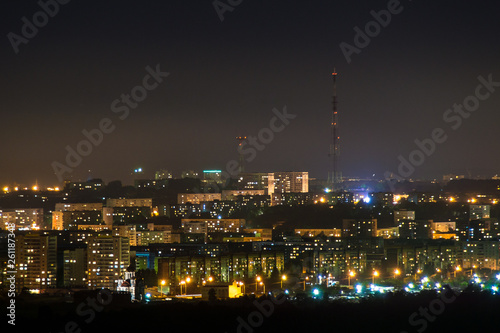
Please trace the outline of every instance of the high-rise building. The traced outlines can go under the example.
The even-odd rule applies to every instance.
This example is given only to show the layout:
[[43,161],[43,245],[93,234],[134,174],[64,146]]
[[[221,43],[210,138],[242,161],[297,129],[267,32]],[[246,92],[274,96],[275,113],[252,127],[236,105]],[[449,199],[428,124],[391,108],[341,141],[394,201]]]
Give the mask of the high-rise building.
[[245,190],[267,190],[269,184],[268,177],[273,174],[268,173],[239,173],[237,183],[238,189]]
[[123,277],[125,272],[130,265],[130,246],[129,239],[125,237],[107,236],[96,236],[89,241],[87,250],[88,266],[88,286],[93,289],[104,288],[108,288],[112,290],[116,290],[118,286],[118,280]]
[[36,233],[24,235],[20,234],[16,236],[16,266],[18,273],[16,281],[16,287],[19,292],[24,288],[38,292],[47,288],[56,286],[57,260],[57,236],[51,236],[47,234]]
[[133,199],[107,199],[106,207],[113,210],[113,222],[126,222],[132,221],[138,218],[150,218],[153,212],[152,199],[150,198],[137,198]]
[[[210,233],[215,232],[232,233],[230,232],[237,233],[242,232],[247,222],[243,219],[204,219],[200,218],[198,219],[181,219],[181,225],[184,230],[202,230],[200,231],[187,231],[185,232],[200,233],[208,232]],[[197,223],[201,223],[206,225],[206,227],[199,227]]]
[[268,194],[279,193],[305,193],[309,192],[309,181],[308,172],[277,172],[268,175]]
[[182,178],[188,178],[199,179],[199,173],[195,171],[191,170],[186,170],[182,172],[181,177]]
[[113,227],[113,236],[128,237],[130,246],[137,246],[138,244],[136,225],[116,225],[114,226]]
[[105,224],[109,226],[113,223],[108,209],[101,203],[56,203],[55,209],[52,213],[52,230],[78,229],[78,225],[98,225]]
[[29,209],[8,209],[0,210],[0,229],[7,229],[7,225],[15,224],[17,230],[39,230],[43,223],[43,209],[39,208]]
[[188,204],[186,203],[195,204],[199,204],[205,202],[211,202],[217,200],[221,201],[222,197],[222,193],[179,193],[178,196],[178,204]]
[[377,237],[377,219],[343,219],[343,223],[342,234],[343,237],[355,237],[362,238]]
[[173,177],[173,173],[168,170],[162,169],[155,172],[155,180],[161,180],[172,179]]
[[203,173],[203,179],[202,181],[207,184],[213,183],[220,184],[223,182],[222,177],[222,171],[220,170],[204,170]]
[[87,282],[87,249],[82,247],[83,248],[78,248],[63,250],[63,283],[64,287],[86,286]]
[[421,221],[417,221],[406,219],[401,219],[398,225],[399,234],[399,238],[404,239],[428,239],[432,237],[432,231],[431,227],[432,225],[432,221],[423,220]]
[[397,211],[394,211],[394,221],[396,226],[398,226],[401,221],[406,220],[415,221],[415,211],[401,210]]
[[68,182],[66,185],[66,189],[70,190],[87,191],[99,191],[104,189],[105,185],[103,181],[99,179],[88,180],[90,181],[80,182]]
[[470,220],[490,219],[490,205],[470,205]]

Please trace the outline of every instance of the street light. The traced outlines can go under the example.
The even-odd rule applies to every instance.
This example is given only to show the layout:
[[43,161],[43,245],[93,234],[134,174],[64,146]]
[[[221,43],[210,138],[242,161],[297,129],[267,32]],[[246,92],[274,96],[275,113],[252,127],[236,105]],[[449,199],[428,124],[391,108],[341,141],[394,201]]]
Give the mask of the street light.
[[242,293],[245,294],[245,286],[244,282],[240,281],[241,282],[237,282],[237,286],[238,284],[241,288],[242,286]]
[[350,289],[350,279],[354,277],[356,276],[354,275],[356,275],[354,271],[349,271],[348,276],[348,286]]
[[379,276],[379,272],[375,270],[374,272],[373,270],[372,281],[372,285],[373,283],[374,285],[375,277],[377,277]]
[[394,279],[398,278],[396,277],[398,276],[402,273],[401,272],[399,269],[395,269],[394,274]]
[[419,269],[418,269],[415,274],[415,282],[417,279],[417,274],[421,274],[422,271]]
[[[180,294],[183,295],[182,288],[182,286],[186,284],[186,283],[183,279],[182,282],[181,280],[179,284],[180,286]],[[185,290],[187,289],[186,287]],[[186,292],[187,294],[187,291]]]
[[286,275],[282,275],[281,280],[280,279],[281,285],[280,284],[281,288],[282,290],[283,288],[283,281],[286,281],[287,277]]
[[163,280],[161,282],[161,292],[162,296],[164,296],[163,287],[165,286],[166,282],[167,281]]
[[262,282],[260,282],[259,285],[263,286],[263,292],[265,295],[265,284]]
[[214,278],[211,276],[208,277],[208,282],[213,282]]
[[257,288],[259,281],[261,284],[262,278],[260,276],[256,276],[255,288],[255,292],[257,292]]
[[459,272],[463,269],[459,266],[456,266],[454,272],[454,278],[456,278],[457,271],[458,272]]

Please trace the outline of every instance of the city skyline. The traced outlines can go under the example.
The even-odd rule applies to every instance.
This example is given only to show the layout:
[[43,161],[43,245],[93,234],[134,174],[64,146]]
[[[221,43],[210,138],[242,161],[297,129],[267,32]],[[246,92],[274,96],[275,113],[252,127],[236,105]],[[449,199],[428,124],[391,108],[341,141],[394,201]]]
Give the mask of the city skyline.
[[[384,178],[385,171],[397,172],[400,155],[407,158],[417,147],[414,141],[430,138],[434,128],[444,128],[447,138],[408,178],[438,178],[447,173],[493,176],[499,171],[498,143],[493,140],[500,96],[494,91],[455,129],[456,122],[443,120],[445,113],[474,94],[481,77],[498,83],[498,20],[494,19],[494,1],[475,4],[448,1],[431,4],[401,1],[390,17],[365,45],[356,44],[357,26],[362,32],[369,22],[385,19],[376,13],[387,10],[390,2],[335,3],[263,2],[243,3],[224,13],[222,22],[212,2],[161,4],[151,2],[138,4],[126,1],[105,3],[66,3],[27,41],[14,47],[10,39],[4,38],[2,62],[7,65],[2,81],[3,128],[0,132],[0,150],[4,157],[0,170],[0,183],[32,184],[36,181],[50,185],[59,183],[52,165],[55,161],[64,163],[67,145],[74,148],[85,138],[81,131],[99,128],[102,119],[110,119],[114,128],[71,172],[72,180],[85,180],[90,169],[93,177],[107,180],[126,179],[134,168],[141,167],[151,172],[166,168],[178,174],[183,170],[225,169],[227,161],[238,160],[236,136],[257,136],[276,114],[272,110],[286,110],[297,117],[245,166],[248,172],[284,170],[308,171],[313,178],[327,179],[332,90],[331,73],[337,67],[341,146],[340,168],[345,176]],[[2,32],[22,35],[23,17],[30,21],[41,8],[38,4],[8,1],[3,4]],[[130,107],[127,116],[112,107],[113,102],[144,83],[143,79],[157,68],[166,74],[135,108]],[[346,44],[358,49],[346,57]]]

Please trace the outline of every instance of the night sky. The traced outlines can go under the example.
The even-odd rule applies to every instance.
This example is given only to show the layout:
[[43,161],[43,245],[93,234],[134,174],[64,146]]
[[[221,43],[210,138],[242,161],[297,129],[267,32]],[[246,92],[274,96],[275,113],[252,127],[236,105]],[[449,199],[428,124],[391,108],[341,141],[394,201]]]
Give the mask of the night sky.
[[[118,0],[108,1],[72,1],[59,7],[59,12],[15,53],[7,34],[11,32],[21,36],[24,15],[32,22],[34,13],[42,10],[36,1],[4,0],[0,4],[1,52],[0,185],[12,183],[54,185],[58,183],[52,165],[54,161],[65,163],[66,146],[75,147],[84,137],[81,131],[97,128],[102,118],[110,118],[115,128],[68,176],[73,180],[86,180],[89,169],[93,177],[109,181],[117,179],[129,182],[131,169],[142,167],[151,178],[157,169],[170,169],[178,176],[182,170],[223,169],[229,160],[237,159],[236,135],[256,135],[271,122],[273,107],[298,116],[246,166],[247,171],[309,171],[311,177],[325,178],[328,171],[329,122],[331,114],[333,67],[337,68],[341,142],[341,166],[344,176],[381,177],[386,170],[397,171],[399,154],[406,157],[416,148],[414,140],[428,138],[434,128],[443,128],[448,136],[414,173],[413,177],[439,177],[448,172],[488,176],[500,173],[500,144],[498,128],[500,121],[500,86],[456,131],[442,119],[445,111],[475,92],[479,74],[500,83],[500,22],[498,1],[414,0],[401,1],[402,9],[348,64],[338,44],[344,42],[354,45],[355,26],[362,28],[373,19],[369,11],[387,9],[387,1],[336,1],[244,0],[220,20],[211,0],[177,1]],[[171,74],[122,120],[111,109],[112,102],[142,83],[147,66],[154,67]]]

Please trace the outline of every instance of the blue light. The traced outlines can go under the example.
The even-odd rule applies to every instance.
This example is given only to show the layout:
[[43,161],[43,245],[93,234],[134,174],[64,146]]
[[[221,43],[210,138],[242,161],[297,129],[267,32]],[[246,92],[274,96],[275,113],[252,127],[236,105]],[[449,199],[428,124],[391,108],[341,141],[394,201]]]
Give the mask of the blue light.
[[367,196],[363,198],[363,201],[366,203],[370,203],[371,199],[369,196]]
[[319,290],[315,288],[313,291],[313,294],[316,296],[320,295],[319,294]]
[[150,298],[151,296],[150,292],[149,294],[148,292],[145,296],[147,297],[145,298]]

